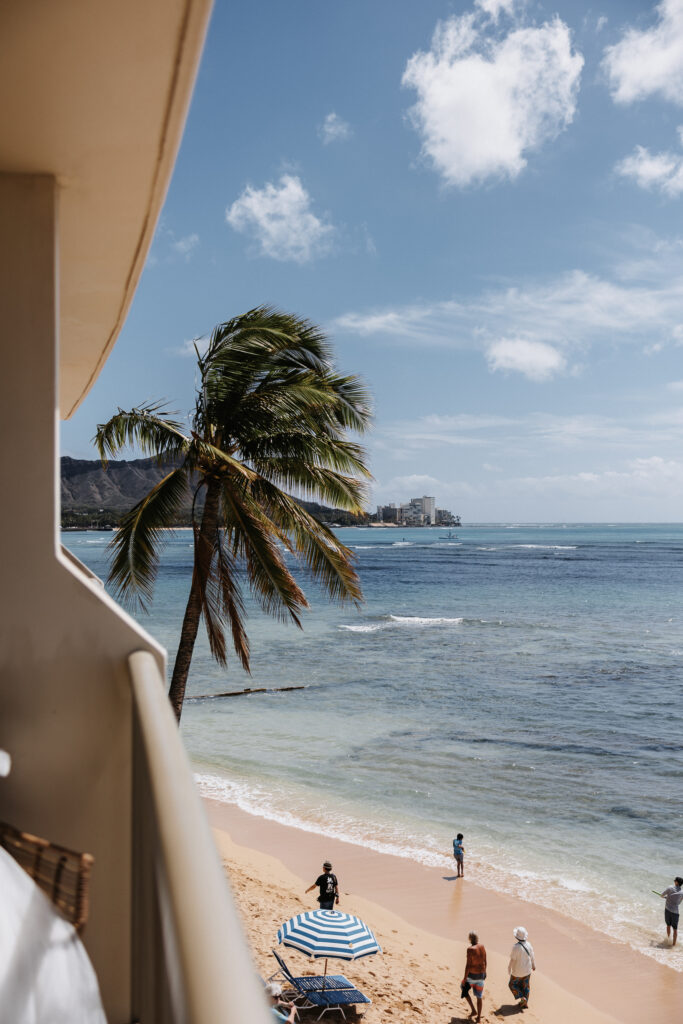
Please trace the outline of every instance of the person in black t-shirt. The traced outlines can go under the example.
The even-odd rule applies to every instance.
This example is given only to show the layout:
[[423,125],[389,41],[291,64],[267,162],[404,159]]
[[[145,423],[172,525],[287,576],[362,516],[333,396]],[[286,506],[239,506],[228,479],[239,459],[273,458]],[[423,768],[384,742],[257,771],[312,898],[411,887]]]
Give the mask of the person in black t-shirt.
[[324,873],[318,877],[314,883],[304,892],[308,893],[318,886],[320,893],[317,898],[320,905],[320,909],[334,909],[335,902],[339,903],[338,882],[336,877],[332,872],[332,864],[327,860],[323,865],[323,869]]

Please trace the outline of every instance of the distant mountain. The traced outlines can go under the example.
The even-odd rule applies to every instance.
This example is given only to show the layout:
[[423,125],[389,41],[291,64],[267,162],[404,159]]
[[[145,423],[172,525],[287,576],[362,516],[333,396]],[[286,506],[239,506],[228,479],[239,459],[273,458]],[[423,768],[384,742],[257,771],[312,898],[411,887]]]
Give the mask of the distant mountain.
[[[101,528],[115,525],[122,514],[139,502],[169,470],[169,466],[159,466],[155,459],[112,460],[104,470],[99,460],[79,460],[68,457],[61,457],[61,491],[62,525],[66,528]],[[345,525],[355,525],[365,521],[367,517],[359,519],[342,510],[332,509],[316,503],[302,501],[301,505],[323,522]],[[174,525],[190,525],[191,497],[188,491],[188,498]]]
[[63,511],[89,511],[101,509],[123,513],[137,503],[168,472],[168,468],[160,467],[154,459],[146,459],[110,461],[105,471],[99,460],[79,460],[68,457],[61,457],[61,502]]

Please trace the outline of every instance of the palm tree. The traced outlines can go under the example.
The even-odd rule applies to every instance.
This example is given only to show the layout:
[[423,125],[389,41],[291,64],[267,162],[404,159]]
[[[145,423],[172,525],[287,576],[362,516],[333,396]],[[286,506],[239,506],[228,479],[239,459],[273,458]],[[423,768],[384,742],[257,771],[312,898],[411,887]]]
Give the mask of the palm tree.
[[226,630],[244,670],[249,671],[249,650],[240,577],[244,577],[263,609],[280,620],[293,622],[301,628],[300,611],[309,603],[285,562],[284,551],[294,553],[333,600],[358,603],[363,599],[351,551],[293,497],[291,492],[356,513],[362,512],[363,481],[370,477],[362,447],[347,437],[349,430],[361,434],[371,422],[367,388],[358,377],[338,375],[333,369],[329,342],[313,323],[268,307],[259,307],[215,327],[204,356],[197,350],[199,383],[189,431],[157,402],[119,412],[97,428],[95,442],[104,465],[126,445],[135,445],[169,471],[134,508],[124,515],[113,541],[109,581],[123,602],[145,608],[151,598],[166,530],[191,494],[195,555],[192,580],[169,692],[170,701],[180,720],[189,669],[200,620],[203,616],[212,654],[221,666],[227,663]]

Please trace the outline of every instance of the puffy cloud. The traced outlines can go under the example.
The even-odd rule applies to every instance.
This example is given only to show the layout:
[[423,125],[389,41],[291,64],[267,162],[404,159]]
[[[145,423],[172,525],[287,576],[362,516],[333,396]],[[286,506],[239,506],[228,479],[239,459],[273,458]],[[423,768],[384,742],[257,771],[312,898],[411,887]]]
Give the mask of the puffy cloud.
[[516,178],[527,164],[527,155],[558,135],[573,120],[583,57],[572,52],[570,30],[558,17],[540,27],[514,27],[506,36],[495,33],[495,24],[501,12],[511,13],[514,5],[496,0],[480,0],[476,11],[438,23],[429,52],[416,52],[408,61],[401,83],[416,90],[419,98],[409,113],[422,139],[422,151],[449,185],[464,186],[493,177]]
[[252,236],[258,243],[260,254],[277,260],[304,263],[329,251],[334,228],[317,217],[310,209],[310,196],[298,177],[286,174],[280,178],[279,184],[267,183],[261,190],[248,185],[240,196],[226,211],[226,221],[236,231]]
[[683,192],[683,155],[670,152],[652,153],[645,147],[638,145],[633,154],[619,162],[614,169],[618,174],[634,181],[639,187],[649,190],[657,190],[671,198],[678,196]]
[[352,133],[350,125],[342,119],[334,112],[330,112],[325,118],[324,122],[319,126],[318,133],[323,143],[326,144],[337,141],[346,141],[351,137]]
[[683,0],[665,0],[656,7],[657,22],[647,30],[628,29],[618,43],[606,48],[603,62],[609,81],[613,98],[617,103],[629,103],[657,94],[673,103],[683,106]]
[[544,381],[566,369],[566,361],[563,355],[549,344],[521,339],[503,339],[490,345],[486,355],[491,370],[512,371],[518,372],[535,381]]
[[475,0],[475,6],[495,21],[497,21],[501,13],[512,16],[519,5],[517,0]]

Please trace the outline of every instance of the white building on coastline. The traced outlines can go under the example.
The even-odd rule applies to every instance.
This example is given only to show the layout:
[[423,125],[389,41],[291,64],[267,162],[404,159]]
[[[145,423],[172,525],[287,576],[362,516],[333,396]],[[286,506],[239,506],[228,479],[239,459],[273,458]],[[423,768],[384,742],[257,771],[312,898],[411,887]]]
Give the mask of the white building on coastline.
[[451,511],[436,508],[436,502],[433,496],[414,497],[408,502],[398,506],[394,503],[384,506],[378,505],[376,519],[378,523],[414,526],[456,525],[458,517],[452,515]]

